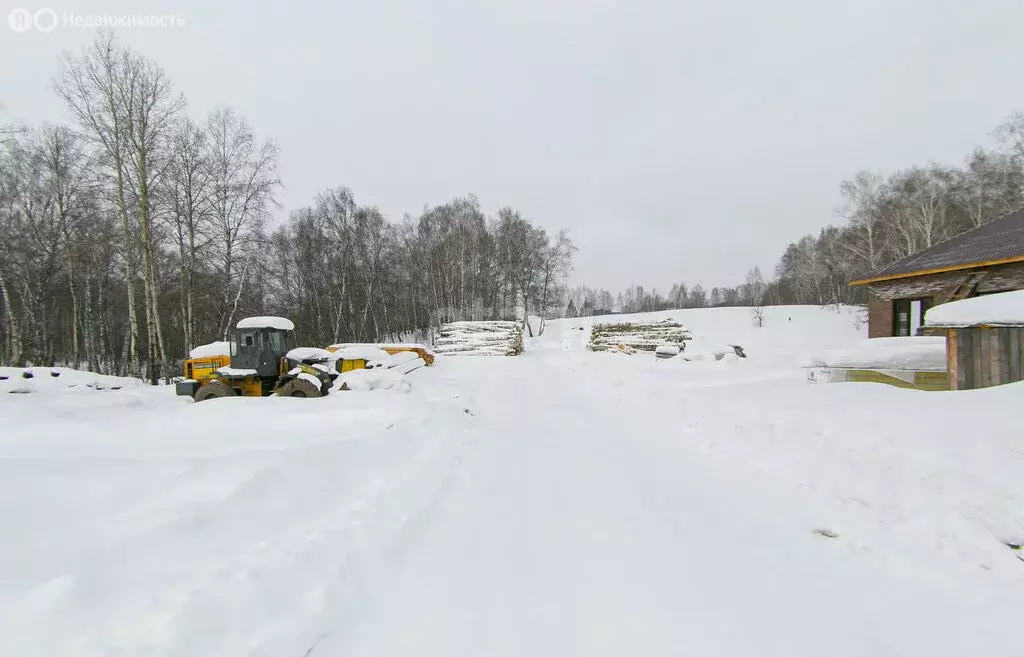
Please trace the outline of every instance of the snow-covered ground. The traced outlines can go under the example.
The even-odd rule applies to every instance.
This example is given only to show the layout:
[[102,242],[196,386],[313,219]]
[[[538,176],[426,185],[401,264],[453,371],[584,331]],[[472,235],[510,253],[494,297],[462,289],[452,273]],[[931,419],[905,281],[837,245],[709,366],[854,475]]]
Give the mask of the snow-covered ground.
[[320,400],[232,398],[195,405],[168,390],[63,388],[0,398],[0,655],[394,655],[441,656],[464,655],[992,655],[1018,652],[1024,564],[1006,544],[1024,542],[1024,385],[965,392],[929,393],[871,384],[806,385],[801,367],[815,352],[857,344],[867,332],[854,311],[795,307],[767,309],[764,328],[754,328],[746,309],[687,310],[641,315],[639,319],[677,318],[694,335],[686,353],[714,352],[738,343],[749,357],[699,360],[588,352],[589,325],[603,318],[551,321],[518,358],[443,358],[408,375],[412,391],[343,391]]

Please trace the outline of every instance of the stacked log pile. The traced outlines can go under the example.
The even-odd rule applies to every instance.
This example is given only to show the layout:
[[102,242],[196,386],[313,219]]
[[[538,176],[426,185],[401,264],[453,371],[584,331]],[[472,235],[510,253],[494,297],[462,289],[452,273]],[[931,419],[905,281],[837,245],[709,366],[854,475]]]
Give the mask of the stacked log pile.
[[523,352],[523,337],[521,323],[514,321],[458,321],[443,325],[434,343],[434,351],[438,354],[453,356],[514,356]]
[[685,342],[692,338],[679,322],[667,320],[644,322],[602,323],[593,325],[588,348],[593,351],[621,351],[627,353],[638,351],[655,352],[659,347],[669,345],[678,347],[680,352],[685,349]]

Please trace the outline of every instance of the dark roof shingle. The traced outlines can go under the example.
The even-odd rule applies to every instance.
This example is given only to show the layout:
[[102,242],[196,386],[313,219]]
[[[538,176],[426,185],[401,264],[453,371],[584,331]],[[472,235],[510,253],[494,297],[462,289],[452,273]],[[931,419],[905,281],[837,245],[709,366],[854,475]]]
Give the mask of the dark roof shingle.
[[877,279],[908,277],[931,271],[964,267],[980,263],[1018,258],[1024,258],[1024,209],[1011,213],[928,248],[891,263],[854,283],[871,281]]

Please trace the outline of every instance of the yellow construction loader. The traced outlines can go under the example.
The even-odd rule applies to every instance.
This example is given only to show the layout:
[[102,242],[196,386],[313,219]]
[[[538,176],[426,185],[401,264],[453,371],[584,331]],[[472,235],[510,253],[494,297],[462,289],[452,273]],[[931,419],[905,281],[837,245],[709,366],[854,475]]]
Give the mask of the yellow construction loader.
[[191,397],[197,402],[215,398],[235,396],[281,396],[303,398],[320,397],[327,394],[338,375],[337,369],[329,364],[328,360],[304,353],[302,360],[287,357],[291,349],[291,336],[294,326],[290,320],[279,317],[252,317],[241,320],[230,334],[229,355],[217,354],[205,355],[187,360],[184,367],[184,379],[176,382],[176,394]]

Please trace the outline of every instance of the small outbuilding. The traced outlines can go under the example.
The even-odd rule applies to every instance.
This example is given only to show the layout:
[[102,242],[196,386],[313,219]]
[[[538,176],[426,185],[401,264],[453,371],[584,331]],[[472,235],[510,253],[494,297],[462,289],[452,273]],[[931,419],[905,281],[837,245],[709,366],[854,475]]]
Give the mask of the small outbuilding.
[[925,315],[925,327],[931,335],[945,334],[947,367],[951,390],[966,390],[993,386],[1024,380],[1024,289],[957,301],[930,308]]

